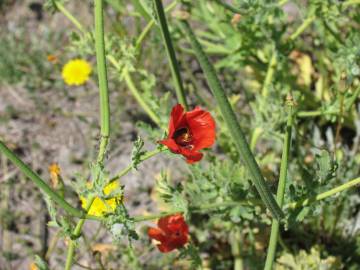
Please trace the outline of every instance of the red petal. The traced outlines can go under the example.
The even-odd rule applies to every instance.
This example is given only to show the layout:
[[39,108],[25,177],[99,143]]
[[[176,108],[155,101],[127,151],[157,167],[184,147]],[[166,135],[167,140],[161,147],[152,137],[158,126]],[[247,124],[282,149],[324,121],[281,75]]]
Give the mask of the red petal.
[[167,253],[175,249],[174,247],[170,247],[170,246],[164,243],[165,244],[161,244],[157,245],[158,248],[160,252],[165,253]]
[[164,233],[160,230],[159,229],[150,227],[147,232],[149,237],[156,240],[161,242],[165,241],[165,237]]
[[178,214],[180,215],[172,216],[177,219],[173,221],[170,220],[170,222],[168,226],[169,230],[173,233],[179,232],[183,235],[187,235],[189,230],[187,225],[182,215]]
[[168,227],[169,221],[171,217],[172,216],[167,216],[160,218],[158,221],[158,226],[166,235],[171,234],[171,232]]
[[201,160],[203,156],[203,154],[197,151],[185,149],[186,148],[180,148],[181,152],[180,153],[186,158],[186,162],[190,164],[194,163]]
[[157,236],[158,232],[154,232],[154,233],[158,239],[162,238],[161,244],[157,245],[159,250],[164,253],[169,252],[175,249],[183,247],[188,241],[188,226],[185,221],[183,216],[180,214],[176,214],[174,215],[168,216],[160,218],[158,222],[158,227],[161,229],[157,231],[162,232],[161,236]]
[[170,139],[172,137],[174,132],[181,126],[179,125],[185,125],[185,120],[186,122],[184,111],[184,109],[181,104],[176,104],[172,109],[172,110],[169,123],[169,131],[168,129],[169,134],[168,135]]
[[163,217],[158,220],[158,227],[168,235],[169,233],[169,235],[183,227],[184,225],[187,226],[187,225],[182,215],[180,214],[173,214],[175,215],[171,215]]
[[188,126],[193,137],[193,142],[194,146],[193,151],[198,150],[205,148],[210,147],[214,144],[215,140],[215,122],[210,113],[201,109],[197,106],[193,111],[187,112],[185,115]]
[[188,235],[180,235],[182,236],[178,237],[172,239],[168,241],[167,246],[167,247],[171,249],[175,249],[183,247],[188,241]]
[[168,147],[171,151],[175,153],[179,153],[180,152],[180,148],[173,139],[164,139],[166,140],[162,140],[157,143],[159,143],[164,145]]

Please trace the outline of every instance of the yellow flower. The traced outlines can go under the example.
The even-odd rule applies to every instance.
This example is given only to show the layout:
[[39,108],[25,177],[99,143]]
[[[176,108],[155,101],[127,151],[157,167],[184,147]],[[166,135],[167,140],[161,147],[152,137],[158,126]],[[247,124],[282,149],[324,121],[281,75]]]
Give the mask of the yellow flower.
[[66,84],[71,85],[81,85],[85,83],[88,79],[92,69],[90,63],[84,60],[80,59],[73,59],[66,63],[63,67],[62,72],[62,76]]
[[[100,198],[96,197],[88,213],[90,215],[98,216],[102,216],[105,213],[110,213],[114,211],[117,205],[118,201],[122,199],[122,198],[118,196],[113,198],[105,200],[101,200]],[[105,195],[109,195],[112,191],[116,190],[119,186],[118,182],[113,182],[109,184],[103,189],[103,191]],[[82,207],[85,208],[87,203],[86,197],[80,196],[81,204],[82,202]],[[87,186],[91,189],[91,184]]]

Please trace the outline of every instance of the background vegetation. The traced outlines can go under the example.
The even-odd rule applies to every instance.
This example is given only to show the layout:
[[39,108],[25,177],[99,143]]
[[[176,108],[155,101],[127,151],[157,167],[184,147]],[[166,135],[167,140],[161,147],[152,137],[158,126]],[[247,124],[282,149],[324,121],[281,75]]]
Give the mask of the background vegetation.
[[[360,9],[358,0],[269,1],[261,0],[164,1],[169,29],[184,87],[185,96],[190,110],[198,105],[212,113],[217,125],[217,144],[205,153],[205,159],[194,165],[187,165],[181,157],[166,152],[142,162],[143,152],[157,150],[157,141],[164,136],[171,108],[178,102],[169,61],[152,1],[107,0],[104,5],[105,21],[105,47],[108,71],[111,129],[110,143],[105,158],[107,171],[111,176],[130,166],[131,173],[121,178],[118,192],[124,195],[125,217],[167,212],[183,212],[190,227],[191,243],[186,249],[166,254],[159,253],[146,234],[146,227],[154,222],[124,222],[126,230],[94,221],[87,221],[78,240],[73,269],[187,269],[199,267],[205,269],[262,269],[265,263],[271,228],[272,217],[263,205],[237,150],[218,105],[211,92],[208,79],[198,61],[198,53],[190,41],[183,19],[187,20],[215,69],[264,176],[274,195],[277,189],[285,137],[290,136],[284,203],[285,218],[281,224],[273,269],[360,269],[360,196],[357,188],[347,189],[346,183],[359,177],[360,159],[359,77],[360,73]],[[35,171],[52,184],[48,168],[54,162],[60,166],[65,198],[74,206],[80,208],[79,194],[84,194],[86,181],[91,177],[89,166],[96,159],[99,146],[99,108],[93,21],[93,3],[88,1],[6,1],[0,1],[0,138]],[[53,269],[63,269],[71,233],[75,220],[54,209],[48,199],[2,155],[0,171],[0,225],[1,230],[0,269],[27,269],[37,260],[39,269],[45,262]],[[92,76],[84,86],[68,87],[61,78],[61,67],[72,58],[87,59],[93,66]],[[345,187],[342,193],[326,193],[339,186]],[[49,62],[48,55],[54,56],[55,60]],[[132,239],[136,230],[139,240]]]

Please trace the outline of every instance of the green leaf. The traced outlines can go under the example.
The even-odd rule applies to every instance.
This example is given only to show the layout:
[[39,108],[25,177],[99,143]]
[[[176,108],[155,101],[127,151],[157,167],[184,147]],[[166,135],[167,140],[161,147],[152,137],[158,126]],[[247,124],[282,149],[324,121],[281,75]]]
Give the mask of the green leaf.
[[333,178],[337,168],[337,164],[336,163],[328,151],[324,150],[322,150],[320,154],[316,156],[316,160],[318,168],[318,172],[317,173],[319,180],[320,183],[324,183]]

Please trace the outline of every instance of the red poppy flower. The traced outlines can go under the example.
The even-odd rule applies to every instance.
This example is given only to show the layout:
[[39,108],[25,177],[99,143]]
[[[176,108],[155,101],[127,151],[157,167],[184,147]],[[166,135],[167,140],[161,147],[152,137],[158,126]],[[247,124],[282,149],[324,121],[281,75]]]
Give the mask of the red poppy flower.
[[175,214],[177,215],[172,215],[160,218],[158,221],[158,228],[148,228],[148,236],[151,238],[156,240],[160,242],[157,246],[160,252],[166,253],[171,251],[175,249],[183,247],[188,241],[188,237],[189,231],[188,226],[184,220],[183,216],[180,214]]
[[215,143],[215,122],[210,113],[201,109],[200,107],[196,107],[193,111],[185,112],[183,106],[178,104],[173,107],[169,123],[168,138],[158,142],[161,144],[165,145],[174,153],[183,155],[188,163],[193,163],[199,161],[204,155],[198,151],[202,149],[210,147]]

